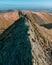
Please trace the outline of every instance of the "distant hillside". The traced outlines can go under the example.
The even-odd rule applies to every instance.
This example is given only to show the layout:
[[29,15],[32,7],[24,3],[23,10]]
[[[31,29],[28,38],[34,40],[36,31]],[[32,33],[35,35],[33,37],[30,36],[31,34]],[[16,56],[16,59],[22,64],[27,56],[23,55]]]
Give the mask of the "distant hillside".
[[[19,11],[15,10],[10,10],[6,11],[0,11],[0,30],[5,29],[12,24],[13,24],[15,20],[19,19]],[[35,21],[39,24],[47,24],[52,23],[52,14],[45,12],[33,12],[32,10],[31,15],[32,13],[32,17],[34,17]],[[24,10],[21,10],[22,12],[27,14],[28,13],[29,15],[30,10],[29,12]]]
[[5,29],[4,30],[7,28],[9,28],[7,27],[14,23],[14,21],[18,19],[19,18],[18,11],[14,10],[16,11],[12,11],[0,12],[0,30],[1,30]]

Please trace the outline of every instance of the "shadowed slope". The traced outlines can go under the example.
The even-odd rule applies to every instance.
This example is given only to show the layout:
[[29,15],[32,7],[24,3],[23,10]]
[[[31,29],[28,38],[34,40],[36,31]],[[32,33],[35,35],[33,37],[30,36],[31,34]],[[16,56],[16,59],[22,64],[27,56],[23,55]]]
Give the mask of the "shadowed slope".
[[[18,21],[14,21],[16,22],[12,25],[0,35],[0,41],[3,45],[4,44],[2,48],[0,48],[0,65],[32,65],[32,60],[31,47],[31,42],[30,42],[28,37],[29,37],[28,31],[29,29],[28,25],[26,23],[26,19],[24,17],[20,18]],[[4,37],[3,38],[3,36],[4,36]]]
[[44,28],[52,29],[52,23],[48,24],[44,24],[40,25],[46,27]]

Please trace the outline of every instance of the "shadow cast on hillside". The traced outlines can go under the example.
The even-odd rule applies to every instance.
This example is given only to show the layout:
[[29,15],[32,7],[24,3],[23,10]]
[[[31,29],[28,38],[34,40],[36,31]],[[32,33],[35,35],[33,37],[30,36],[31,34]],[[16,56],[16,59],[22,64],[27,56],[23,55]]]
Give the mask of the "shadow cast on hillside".
[[48,29],[52,29],[52,23],[48,24],[44,24],[40,25],[43,26]]
[[32,64],[32,60],[31,47],[31,43],[28,37],[29,37],[30,34],[28,34],[29,27],[25,24],[26,20],[24,17],[22,17],[18,20],[16,20],[14,24],[13,24],[0,35],[0,65],[34,65]]

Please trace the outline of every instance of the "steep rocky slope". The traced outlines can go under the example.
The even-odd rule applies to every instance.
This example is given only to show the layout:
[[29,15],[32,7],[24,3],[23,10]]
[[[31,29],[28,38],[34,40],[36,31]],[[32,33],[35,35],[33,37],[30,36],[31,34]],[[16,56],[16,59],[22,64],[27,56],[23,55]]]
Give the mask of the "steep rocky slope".
[[37,18],[33,16],[32,12],[28,11],[19,11],[18,14],[20,18],[17,20],[11,25],[2,33],[1,32],[0,39],[0,65],[52,65],[52,35],[49,29],[48,29],[44,27],[39,25],[36,19]]

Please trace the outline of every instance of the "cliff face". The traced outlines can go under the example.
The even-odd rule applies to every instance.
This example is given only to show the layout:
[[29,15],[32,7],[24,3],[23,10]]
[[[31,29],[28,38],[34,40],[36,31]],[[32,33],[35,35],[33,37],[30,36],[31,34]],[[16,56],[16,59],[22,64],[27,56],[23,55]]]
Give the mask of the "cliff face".
[[36,20],[36,16],[35,18],[33,14],[31,13],[33,12],[28,11],[19,11],[18,14],[20,18],[17,20],[11,25],[2,33],[1,32],[0,39],[0,65],[52,65],[52,34],[48,32],[50,32],[50,29],[46,28],[42,26],[41,27],[39,23],[37,22],[40,22]]

